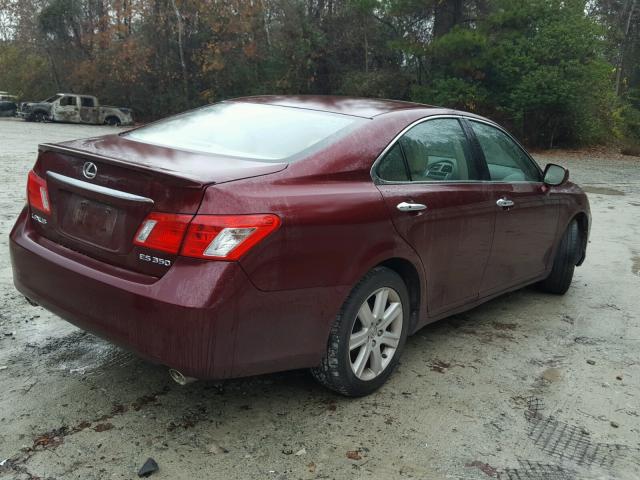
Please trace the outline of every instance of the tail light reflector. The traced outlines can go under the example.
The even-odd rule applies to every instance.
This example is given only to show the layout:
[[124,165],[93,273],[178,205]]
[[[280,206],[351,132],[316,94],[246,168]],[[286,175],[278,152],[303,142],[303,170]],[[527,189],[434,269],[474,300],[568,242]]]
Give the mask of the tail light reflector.
[[189,215],[161,213],[152,212],[143,221],[134,238],[134,244],[152,249],[174,254],[178,253],[186,230],[193,216]]
[[51,213],[49,199],[46,181],[40,177],[32,170],[28,173],[27,196],[30,207],[41,212],[47,213]]
[[181,255],[198,258],[224,260],[237,260],[258,243],[278,228],[281,222],[278,216],[271,214],[260,214],[258,215],[197,215],[191,222],[181,251]]

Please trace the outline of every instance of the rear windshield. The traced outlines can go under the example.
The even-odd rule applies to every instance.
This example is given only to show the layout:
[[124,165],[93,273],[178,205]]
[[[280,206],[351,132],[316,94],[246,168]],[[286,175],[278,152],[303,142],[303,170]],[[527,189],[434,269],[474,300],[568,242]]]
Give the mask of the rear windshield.
[[296,155],[337,135],[361,119],[351,116],[294,108],[237,102],[222,102],[169,118],[124,134],[127,138],[146,143],[184,150],[247,158],[264,161],[292,161]]

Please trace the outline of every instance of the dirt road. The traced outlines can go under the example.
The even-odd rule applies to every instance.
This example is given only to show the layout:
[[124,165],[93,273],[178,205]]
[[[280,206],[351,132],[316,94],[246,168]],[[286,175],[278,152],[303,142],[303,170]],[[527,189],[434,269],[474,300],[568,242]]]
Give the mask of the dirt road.
[[344,399],[320,388],[304,370],[217,384],[200,382],[181,388],[170,380],[164,367],[152,365],[72,326],[39,307],[30,306],[13,287],[7,247],[9,231],[23,204],[26,176],[36,157],[37,143],[112,133],[114,128],[30,123],[9,119],[0,120],[0,478],[108,479],[131,478],[149,456],[161,466],[153,479],[310,479],[314,478],[527,479],[640,479],[640,159],[607,153],[553,152],[536,156],[541,163],[552,161],[570,167],[573,179],[585,186],[592,202],[593,226],[586,264],[577,270],[572,289],[562,298],[527,289],[510,294],[474,310],[427,327],[409,340],[400,366],[387,386],[367,399]]

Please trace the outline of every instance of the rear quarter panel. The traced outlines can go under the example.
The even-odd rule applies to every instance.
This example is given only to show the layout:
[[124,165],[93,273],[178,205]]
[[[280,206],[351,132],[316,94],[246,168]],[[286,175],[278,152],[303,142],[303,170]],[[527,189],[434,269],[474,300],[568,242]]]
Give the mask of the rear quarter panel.
[[354,285],[369,269],[388,258],[397,257],[408,258],[416,267],[420,265],[415,253],[396,233],[379,192],[370,181],[352,179],[325,179],[300,178],[284,182],[267,183],[259,181],[244,181],[209,187],[199,213],[215,214],[232,213],[275,213],[282,218],[282,227],[239,261],[253,282],[260,290],[288,290],[326,286]]

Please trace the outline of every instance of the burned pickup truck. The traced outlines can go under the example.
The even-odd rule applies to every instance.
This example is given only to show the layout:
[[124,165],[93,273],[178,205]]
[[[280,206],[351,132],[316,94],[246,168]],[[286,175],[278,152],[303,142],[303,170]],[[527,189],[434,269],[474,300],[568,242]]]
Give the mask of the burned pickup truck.
[[60,93],[40,102],[25,102],[20,104],[18,115],[28,121],[42,122],[47,121],[74,123],[121,125],[133,125],[132,109],[99,105],[98,100],[95,96]]

